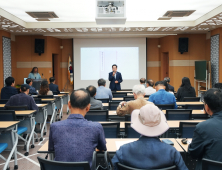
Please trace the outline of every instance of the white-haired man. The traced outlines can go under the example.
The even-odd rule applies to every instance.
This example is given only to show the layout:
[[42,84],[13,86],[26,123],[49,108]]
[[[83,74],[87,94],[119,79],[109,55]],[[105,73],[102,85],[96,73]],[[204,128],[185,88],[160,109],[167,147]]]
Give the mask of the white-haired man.
[[133,91],[134,99],[136,99],[128,102],[124,102],[126,101],[121,102],[117,108],[117,112],[116,110],[117,115],[122,116],[126,115],[127,114],[131,114],[133,110],[138,109],[142,108],[141,107],[146,105],[147,104],[153,104],[152,102],[148,102],[145,98],[144,100],[145,93],[145,89],[144,85],[143,85],[139,84],[141,85],[136,85],[133,87]]

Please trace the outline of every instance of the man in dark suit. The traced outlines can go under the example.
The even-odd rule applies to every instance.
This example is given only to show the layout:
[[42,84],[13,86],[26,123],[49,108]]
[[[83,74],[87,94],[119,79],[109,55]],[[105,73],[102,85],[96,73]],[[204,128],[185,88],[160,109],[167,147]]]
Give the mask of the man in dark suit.
[[170,82],[170,78],[169,77],[165,77],[164,80],[165,81],[167,82],[169,91],[175,92],[174,91],[174,87],[169,84]]
[[58,95],[60,92],[58,88],[58,85],[55,84],[55,78],[54,77],[50,77],[49,82],[50,80],[49,89],[53,92],[57,92]]
[[[221,152],[222,148],[222,126],[221,128],[222,122],[222,93],[221,89],[213,88],[204,93],[204,109],[207,114],[211,116],[208,120],[205,121],[198,124],[195,129],[193,134],[192,143],[189,145],[188,152],[192,158],[197,159],[198,159],[198,161],[196,165],[196,170],[202,170],[202,160],[203,158],[210,159],[210,160],[222,162],[222,156]],[[209,167],[209,170],[218,170],[222,168]]]
[[18,92],[16,88],[14,87],[15,85],[15,79],[13,77],[9,77],[5,79],[5,82],[6,86],[1,89],[1,99],[8,99],[12,96],[16,94],[18,94]]
[[117,65],[115,64],[111,66],[113,67],[112,68],[113,72],[110,72],[109,75],[110,86],[109,87],[111,90],[112,91],[122,90],[121,89],[120,83],[124,80],[122,80],[122,76],[120,72],[117,72]]

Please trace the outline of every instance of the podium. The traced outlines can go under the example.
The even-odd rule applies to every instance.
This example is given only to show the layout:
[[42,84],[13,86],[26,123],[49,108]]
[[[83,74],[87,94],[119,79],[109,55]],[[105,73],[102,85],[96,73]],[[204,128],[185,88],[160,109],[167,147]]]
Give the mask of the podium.
[[44,81],[48,81],[45,79],[33,79],[33,84],[32,85],[36,90],[40,90],[41,82]]

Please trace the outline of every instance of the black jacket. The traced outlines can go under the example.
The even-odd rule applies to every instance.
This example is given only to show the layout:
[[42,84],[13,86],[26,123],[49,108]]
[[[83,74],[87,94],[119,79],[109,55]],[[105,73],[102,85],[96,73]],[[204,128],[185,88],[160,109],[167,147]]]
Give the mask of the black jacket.
[[[222,111],[215,113],[211,116],[211,118],[205,121],[198,124],[195,129],[193,137],[192,142],[189,146],[188,151],[192,158],[197,159],[198,159],[197,165],[196,166],[196,170],[202,170],[202,158],[205,158],[213,160],[222,162],[222,135]],[[217,168],[212,168],[214,169],[208,169],[211,170],[217,170]]]
[[7,87],[3,87],[1,91],[1,99],[8,99],[12,96],[16,94],[18,94],[18,93],[17,89],[11,86],[5,86]]
[[196,97],[196,93],[194,88],[193,87],[189,90],[185,89],[184,87],[180,87],[178,90],[176,95],[177,101],[183,101],[183,98],[186,97]]
[[169,84],[168,85],[169,91],[175,92],[174,91],[174,87]]

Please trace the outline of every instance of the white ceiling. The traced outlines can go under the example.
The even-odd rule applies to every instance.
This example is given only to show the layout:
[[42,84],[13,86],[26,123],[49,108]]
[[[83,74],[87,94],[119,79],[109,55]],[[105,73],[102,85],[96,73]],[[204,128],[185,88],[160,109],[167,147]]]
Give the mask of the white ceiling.
[[[51,22],[95,22],[96,4],[96,0],[35,0],[0,0],[0,7],[6,11],[26,22],[39,22],[24,12],[29,11],[53,11],[57,14],[59,18],[51,19]],[[168,21],[158,21],[157,19],[165,14],[166,11],[171,10],[196,10],[192,15],[187,17],[173,18],[170,21],[192,21],[196,20],[207,13],[211,11],[222,4],[222,0],[167,0],[126,0],[126,13],[127,21],[149,21],[166,22],[170,22]]]

